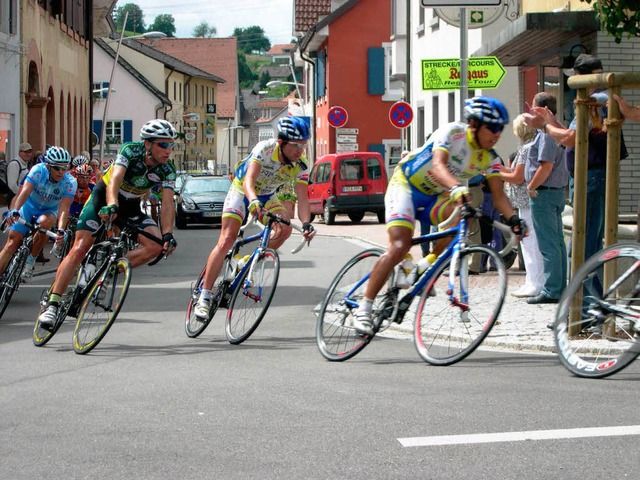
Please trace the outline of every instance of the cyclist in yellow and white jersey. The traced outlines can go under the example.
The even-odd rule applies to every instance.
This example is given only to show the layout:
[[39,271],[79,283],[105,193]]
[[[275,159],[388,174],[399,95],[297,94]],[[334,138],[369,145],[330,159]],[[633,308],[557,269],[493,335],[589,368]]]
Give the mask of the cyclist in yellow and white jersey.
[[[434,132],[423,146],[411,152],[400,161],[390,181],[385,197],[386,219],[389,241],[387,250],[374,265],[363,299],[353,320],[353,325],[357,332],[363,335],[371,335],[373,331],[371,315],[373,300],[394,268],[410,250],[416,218],[428,221],[432,226],[440,223],[450,215],[456,205],[470,201],[469,191],[464,182],[471,178],[484,173],[492,193],[494,205],[504,215],[515,234],[524,234],[526,226],[516,214],[506,195],[492,149],[499,139],[505,124],[509,123],[507,110],[499,100],[488,97],[478,96],[466,101],[465,113],[468,124],[456,122],[448,124]],[[435,244],[434,254],[439,254],[445,248],[447,240]]]
[[[314,229],[310,222],[310,212],[307,191],[309,168],[306,158],[303,153],[310,137],[309,127],[302,117],[288,116],[280,119],[278,123],[278,138],[259,142],[248,157],[237,166],[232,184],[224,202],[220,238],[208,257],[201,295],[194,309],[194,315],[201,320],[208,317],[213,285],[221,270],[225,255],[235,240],[248,210],[252,214],[260,216],[263,209],[289,219],[288,213],[276,196],[276,190],[282,185],[295,181],[295,190],[298,200],[298,216],[302,223],[305,238],[309,240],[314,236]],[[291,227],[281,224],[275,224],[273,235],[269,242],[269,248],[278,249],[291,234]]]

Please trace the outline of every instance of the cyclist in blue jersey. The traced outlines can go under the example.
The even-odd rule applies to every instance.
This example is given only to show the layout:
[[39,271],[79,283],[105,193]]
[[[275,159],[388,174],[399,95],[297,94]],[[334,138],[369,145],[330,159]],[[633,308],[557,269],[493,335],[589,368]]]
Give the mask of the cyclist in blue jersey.
[[[386,221],[389,240],[387,251],[378,260],[374,266],[362,301],[353,319],[353,327],[361,335],[373,335],[372,312],[372,303],[394,267],[401,262],[410,249],[416,218],[423,220],[435,226],[450,216],[455,206],[470,202],[471,198],[466,182],[480,173],[484,173],[496,207],[508,221],[514,232],[519,235],[524,234],[526,226],[515,213],[504,191],[503,183],[500,177],[500,167],[491,152],[500,137],[505,124],[509,123],[507,108],[497,99],[482,96],[478,96],[466,101],[465,112],[468,124],[458,122],[450,123],[435,131],[424,145],[403,157],[391,178],[385,197]],[[449,239],[443,239],[435,244],[433,253],[437,255],[443,251]]]
[[[12,256],[16,252],[28,230],[26,226],[15,222],[20,217],[31,224],[35,220],[41,228],[50,229],[56,224],[58,229],[58,242],[62,241],[71,203],[74,197],[77,186],[76,180],[70,175],[68,171],[71,160],[70,154],[63,148],[52,146],[47,151],[45,158],[45,163],[36,164],[29,172],[22,188],[15,200],[14,208],[8,212],[7,223],[11,226],[7,242],[0,253],[0,274],[4,273]],[[23,281],[28,282],[32,277],[36,259],[46,243],[48,238],[39,232],[34,235],[34,239],[31,249],[31,254],[28,258],[22,276]]]
[[[278,138],[259,142],[254,148],[248,158],[239,163],[234,173],[234,178],[223,207],[221,231],[218,242],[208,257],[201,295],[194,309],[194,315],[201,320],[208,317],[213,285],[220,272],[225,255],[235,240],[247,212],[260,216],[263,209],[289,219],[288,213],[276,196],[276,190],[282,185],[295,181],[298,200],[298,216],[302,223],[305,238],[310,240],[315,233],[310,221],[310,210],[308,201],[307,188],[309,176],[309,166],[303,152],[311,135],[307,123],[300,117],[288,116],[280,119],[278,123]],[[274,227],[274,233],[269,243],[269,248],[278,249],[291,234],[292,227],[277,223]]]

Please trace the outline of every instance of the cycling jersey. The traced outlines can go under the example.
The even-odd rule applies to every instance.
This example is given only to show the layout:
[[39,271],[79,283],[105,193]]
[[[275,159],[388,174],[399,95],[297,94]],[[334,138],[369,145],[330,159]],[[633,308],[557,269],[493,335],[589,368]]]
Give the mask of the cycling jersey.
[[235,175],[231,188],[239,192],[244,192],[242,184],[247,172],[250,163],[257,163],[262,167],[254,185],[257,196],[267,196],[276,192],[277,188],[294,180],[298,183],[308,184],[309,176],[309,169],[304,155],[295,163],[291,165],[282,164],[279,160],[280,145],[276,139],[270,139],[258,143],[247,158],[241,161],[236,168]]
[[70,208],[70,215],[77,217],[80,213],[84,205],[89,198],[93,189],[96,186],[92,183],[89,183],[87,187],[83,189],[77,188],[73,201]]
[[426,143],[418,149],[411,152],[399,162],[399,166],[407,178],[410,185],[426,195],[438,195],[447,189],[436,182],[432,173],[433,152],[440,150],[447,152],[449,156],[447,166],[451,174],[462,182],[484,173],[487,178],[499,175],[499,159],[494,162],[494,156],[487,150],[481,149],[475,142],[472,131],[466,124],[457,122],[448,124],[434,132]]
[[128,199],[138,199],[156,185],[161,184],[162,188],[166,188],[175,189],[176,170],[172,160],[165,164],[159,164],[153,167],[147,167],[144,162],[146,155],[146,151],[144,147],[144,142],[131,142],[123,145],[114,162],[107,170],[104,174],[101,180],[105,185],[109,184],[114,167],[119,165],[127,169],[119,191],[122,196]]
[[42,163],[34,166],[29,172],[26,177],[26,181],[33,184],[33,190],[25,203],[38,209],[44,211],[57,211],[59,202],[65,197],[73,198],[77,188],[77,182],[68,171],[57,184],[50,181],[50,175],[48,170],[46,164]]

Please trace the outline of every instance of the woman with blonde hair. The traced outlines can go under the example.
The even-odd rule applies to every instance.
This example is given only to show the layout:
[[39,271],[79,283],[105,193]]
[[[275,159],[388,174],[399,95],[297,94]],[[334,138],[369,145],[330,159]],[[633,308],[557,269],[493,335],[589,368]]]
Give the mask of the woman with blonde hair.
[[533,297],[539,294],[544,284],[543,260],[539,250],[536,235],[534,230],[529,201],[529,197],[525,180],[525,165],[531,144],[536,135],[537,131],[525,123],[523,114],[515,118],[512,125],[514,133],[519,140],[521,144],[509,166],[502,169],[501,176],[506,183],[507,194],[514,208],[519,209],[519,216],[527,223],[528,235],[520,241],[526,272],[525,283],[512,294],[517,297]]

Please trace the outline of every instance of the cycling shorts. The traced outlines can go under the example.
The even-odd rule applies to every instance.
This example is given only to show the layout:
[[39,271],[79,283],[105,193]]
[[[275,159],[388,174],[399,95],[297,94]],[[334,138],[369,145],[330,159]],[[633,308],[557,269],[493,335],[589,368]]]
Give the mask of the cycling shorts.
[[[243,223],[247,214],[249,202],[244,193],[231,188],[226,196],[224,204],[222,217],[234,218]],[[271,213],[276,213],[279,211],[286,212],[285,208],[277,198],[275,193],[266,195],[258,196],[258,200],[263,204],[265,210]]]
[[414,230],[416,220],[435,226],[445,220],[444,213],[445,208],[453,202],[447,191],[437,195],[427,195],[411,185],[401,168],[396,168],[388,186],[385,196],[385,217],[387,228],[399,226]]
[[[42,215],[52,215],[57,218],[57,213],[58,209],[57,206],[52,209],[46,209],[42,210],[27,202],[21,207],[20,212],[20,216],[28,222],[33,223],[34,219],[36,220]],[[10,230],[13,230],[21,234],[23,237],[26,236],[29,231],[28,227],[22,224],[18,223],[14,223],[10,228]]]

